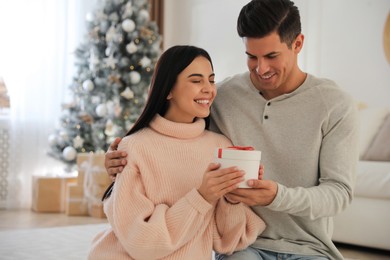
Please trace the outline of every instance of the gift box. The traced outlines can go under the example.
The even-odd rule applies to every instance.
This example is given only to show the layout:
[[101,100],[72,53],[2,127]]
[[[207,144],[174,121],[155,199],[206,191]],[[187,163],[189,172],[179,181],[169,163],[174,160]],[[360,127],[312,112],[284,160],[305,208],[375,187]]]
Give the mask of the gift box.
[[89,215],[88,212],[88,203],[84,196],[84,191],[83,186],[80,185],[76,183],[68,183],[67,188],[66,197],[66,201],[65,214],[69,216],[85,216]]
[[79,172],[78,179],[78,185],[83,186],[84,198],[87,202],[88,206],[88,213],[90,216],[102,218],[106,216],[103,211],[103,205],[101,199],[104,193],[107,188],[112,182],[104,166],[105,154],[83,153],[79,153],[77,157],[78,171]]
[[88,212],[89,216],[97,218],[106,218],[106,216],[104,212],[103,203],[101,202],[97,203],[89,203],[88,208]]
[[32,191],[32,210],[39,212],[64,212],[66,203],[66,187],[68,183],[76,183],[78,179],[74,176],[32,176],[32,183],[33,186]]
[[[78,153],[76,158],[78,173],[78,178],[77,182],[80,184],[84,183],[85,174],[87,170],[97,172],[95,171],[105,172],[104,159],[105,161],[105,155],[100,153],[95,153],[89,152],[91,153]],[[109,177],[107,173],[106,174],[106,182]]]
[[217,148],[215,151],[215,162],[219,163],[221,164],[221,168],[225,168],[233,166],[237,166],[241,170],[245,171],[245,180],[240,183],[239,186],[241,188],[251,188],[246,184],[248,179],[258,179],[258,173],[260,164],[261,156],[261,151],[257,151],[252,147],[233,146],[226,148]]

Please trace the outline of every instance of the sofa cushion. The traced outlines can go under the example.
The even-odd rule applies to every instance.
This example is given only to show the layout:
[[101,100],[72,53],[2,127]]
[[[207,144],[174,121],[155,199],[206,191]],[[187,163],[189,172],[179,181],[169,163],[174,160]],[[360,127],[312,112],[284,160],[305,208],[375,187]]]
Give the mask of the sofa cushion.
[[375,198],[382,199],[390,199],[390,162],[363,161],[358,161],[358,169],[356,179],[356,185],[354,194],[356,198],[357,197]]
[[390,161],[390,115],[388,115],[378,131],[369,147],[367,149],[362,159],[364,160],[383,161]]
[[389,109],[382,107],[374,107],[372,108],[365,108],[359,111],[360,121],[360,136],[359,140],[360,152],[360,158],[363,157],[368,147],[369,147],[387,115],[389,114]]

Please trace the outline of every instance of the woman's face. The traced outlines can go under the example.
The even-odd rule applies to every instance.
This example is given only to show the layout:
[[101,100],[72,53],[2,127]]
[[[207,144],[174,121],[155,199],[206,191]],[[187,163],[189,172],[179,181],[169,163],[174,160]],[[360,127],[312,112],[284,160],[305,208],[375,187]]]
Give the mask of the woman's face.
[[202,56],[199,56],[178,75],[176,82],[173,88],[167,98],[169,103],[169,107],[164,117],[171,121],[183,123],[192,123],[195,118],[204,118],[208,116],[210,112],[210,107],[216,95],[216,89],[214,79],[215,75],[209,60]]

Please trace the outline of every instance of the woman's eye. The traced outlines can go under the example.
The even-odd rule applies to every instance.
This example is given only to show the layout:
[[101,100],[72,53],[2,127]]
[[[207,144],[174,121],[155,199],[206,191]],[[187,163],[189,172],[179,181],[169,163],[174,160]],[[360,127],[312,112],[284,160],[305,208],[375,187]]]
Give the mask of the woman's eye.
[[213,80],[208,81],[212,84],[215,84],[215,81]]
[[199,81],[191,81],[194,83],[200,83],[200,79]]

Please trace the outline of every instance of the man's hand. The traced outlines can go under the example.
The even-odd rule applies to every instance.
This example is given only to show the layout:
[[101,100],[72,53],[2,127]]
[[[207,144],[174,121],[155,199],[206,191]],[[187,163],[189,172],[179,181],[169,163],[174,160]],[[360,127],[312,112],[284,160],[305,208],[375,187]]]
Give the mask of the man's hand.
[[127,158],[127,153],[124,151],[117,151],[118,146],[121,140],[121,138],[116,138],[112,144],[110,146],[108,150],[105,154],[105,167],[109,176],[112,180],[113,181],[115,181],[116,175],[119,173],[121,173],[124,167],[127,163],[126,156]]
[[246,183],[252,188],[240,188],[233,191],[225,195],[229,201],[242,202],[250,206],[257,206],[255,205],[265,206],[269,205],[274,199],[277,193],[277,183],[273,181],[269,180],[250,180]]

